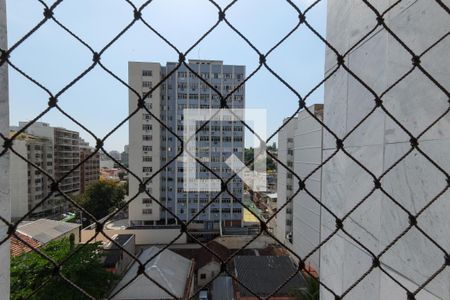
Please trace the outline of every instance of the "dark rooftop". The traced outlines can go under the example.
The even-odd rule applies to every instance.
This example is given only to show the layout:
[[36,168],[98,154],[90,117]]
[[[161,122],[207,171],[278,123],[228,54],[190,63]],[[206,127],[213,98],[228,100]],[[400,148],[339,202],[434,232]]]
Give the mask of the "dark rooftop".
[[[272,293],[296,272],[297,268],[288,256],[236,256],[234,259],[236,275],[239,281],[241,282],[253,292],[260,296],[266,296]],[[277,292],[274,296],[287,296],[294,288],[301,288],[306,286],[304,278],[301,274],[296,274],[292,279]],[[238,284],[239,291],[241,296],[255,296],[242,285]]]
[[[111,242],[110,242],[104,250],[105,250],[105,257],[104,266],[108,268],[113,267],[115,267],[116,263],[121,259],[122,250],[115,244]],[[114,241],[120,245],[123,246],[128,242],[133,235],[134,234],[119,234],[114,237],[113,238]]]

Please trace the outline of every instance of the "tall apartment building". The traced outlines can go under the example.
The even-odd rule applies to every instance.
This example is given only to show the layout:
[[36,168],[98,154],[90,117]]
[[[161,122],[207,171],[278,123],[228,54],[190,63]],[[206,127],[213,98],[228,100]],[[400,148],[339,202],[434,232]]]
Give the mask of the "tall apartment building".
[[[86,160],[79,170],[80,174],[80,193],[83,193],[88,185],[95,182],[99,180],[100,176],[100,156],[98,152],[93,155],[93,156]],[[80,161],[84,160],[88,157],[94,152],[94,148],[89,146],[89,144],[82,139],[80,139]]]
[[[17,147],[22,155],[43,168],[57,180],[61,178],[78,164],[80,160],[80,140],[79,133],[77,132],[57,127],[51,127],[48,123],[36,122],[26,129],[26,132],[21,139],[14,143],[14,147]],[[16,187],[15,193],[19,194],[18,198],[11,198],[13,209],[18,215],[12,214],[13,218],[23,216],[20,213],[26,208],[32,207],[32,204],[46,196],[50,192],[48,186],[49,182],[46,177],[32,166],[25,163],[17,156],[11,159],[10,169],[14,176],[11,176],[11,185]],[[60,212],[68,209],[69,203],[60,195],[55,195],[45,203],[42,208],[35,211],[36,215]],[[73,172],[63,179],[59,185],[61,191],[69,195],[74,195],[78,193],[80,189],[80,173],[79,169]],[[28,123],[24,122],[20,122],[18,128],[22,128]],[[28,183],[25,185],[19,185],[25,179]],[[25,197],[26,194],[33,198]]]
[[[50,186],[51,182],[48,177],[18,156],[14,154],[11,154],[10,171],[11,214],[14,219],[24,215],[46,197],[50,192]],[[35,136],[25,133],[18,135],[14,142],[14,150],[29,161],[43,169],[52,177],[54,168],[53,161],[53,144],[49,139]],[[35,210],[33,214],[37,216],[51,213],[55,208],[51,200],[46,201]]]
[[[319,270],[319,251],[310,254],[320,242],[320,227],[321,205],[302,189],[286,207],[277,213],[277,234],[279,239],[288,245],[302,258],[311,255],[306,261],[308,266],[317,271]],[[306,110],[301,110],[296,117],[290,120],[278,135],[278,158],[303,180],[322,163],[322,150],[323,128]],[[295,176],[280,164],[278,164],[278,181],[277,185],[278,195],[277,205],[280,209],[294,195],[298,188],[298,181]],[[317,200],[321,200],[321,168],[310,176],[305,182],[307,189]],[[323,104],[316,104],[307,108],[311,113],[321,121],[323,117]]]
[[[146,99],[146,107],[169,128],[182,138],[183,132],[184,109],[220,109],[220,98],[212,89],[193,74],[185,65],[172,72],[178,64],[170,62],[163,66],[158,63],[129,62],[129,85],[143,96],[167,74],[172,75]],[[141,110],[130,121],[129,164],[132,171],[145,180],[151,176],[180,152],[181,142],[145,110]],[[197,156],[220,176],[226,178],[232,175],[231,170],[224,162],[231,154],[235,154],[239,159],[243,160],[244,144],[244,133],[242,123],[231,121],[211,121],[197,136]],[[183,175],[185,171],[181,157],[168,165],[163,171],[153,178],[146,188],[152,196],[159,200],[172,212],[183,220],[188,220],[209,202],[218,192],[186,192],[183,188]],[[245,66],[224,65],[222,61],[198,60],[190,60],[188,66],[225,96],[245,79]],[[242,219],[242,208],[229,194],[223,194],[195,220],[209,228],[222,224],[226,226],[240,226]],[[142,193],[129,207],[130,225],[173,224],[177,221],[165,210]],[[243,84],[229,99],[228,104],[230,108],[245,108],[245,89]],[[241,200],[243,195],[243,181],[236,177],[228,186],[236,197]],[[206,169],[197,164],[197,179],[216,179]],[[136,110],[138,97],[130,90],[129,97],[129,112]],[[139,189],[138,181],[130,176],[130,195],[134,195]]]

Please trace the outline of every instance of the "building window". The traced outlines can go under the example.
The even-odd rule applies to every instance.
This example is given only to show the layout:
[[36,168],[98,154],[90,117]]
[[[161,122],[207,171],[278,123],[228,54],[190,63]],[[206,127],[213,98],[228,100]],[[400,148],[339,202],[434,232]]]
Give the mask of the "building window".
[[152,199],[150,198],[143,198],[142,201],[143,204],[151,204],[152,203]]
[[143,140],[146,141],[152,141],[152,135],[143,135]]
[[151,214],[152,214],[152,209],[143,209],[142,212],[142,214],[146,215]]
[[200,279],[206,279],[206,274],[202,273],[200,275]]
[[152,70],[143,70],[142,72],[142,76],[152,76]]
[[152,82],[148,81],[143,81],[142,84],[142,86],[148,88],[152,88]]
[[152,167],[143,167],[143,172],[146,173],[152,172]]
[[152,156],[143,156],[143,162],[152,162]]
[[143,146],[142,150],[145,152],[150,151],[152,151],[152,146]]

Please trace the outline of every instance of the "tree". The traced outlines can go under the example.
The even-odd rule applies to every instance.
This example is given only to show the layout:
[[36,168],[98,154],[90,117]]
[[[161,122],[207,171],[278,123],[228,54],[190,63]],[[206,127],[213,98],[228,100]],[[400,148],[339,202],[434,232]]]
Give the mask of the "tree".
[[295,289],[289,294],[294,297],[296,298],[294,299],[301,300],[319,300],[320,298],[320,286],[318,278],[315,278],[309,275],[305,275],[306,287],[307,288],[303,288]]
[[100,180],[89,185],[86,189],[84,193],[78,196],[76,200],[78,204],[79,204],[88,211],[95,217],[98,219],[100,219],[106,216],[117,208],[121,206],[123,202],[125,195],[125,190],[122,185],[114,181],[106,180]]
[[[251,148],[245,148],[244,155],[244,162],[246,165],[250,170],[254,170],[254,166],[255,164],[259,164],[261,163],[261,159],[254,161],[253,162],[254,156],[254,148],[250,147]],[[275,161],[270,156],[266,154],[266,171],[275,171],[277,167],[277,165]],[[275,149],[275,144],[273,145],[268,147],[267,149],[271,149],[271,150]],[[258,157],[261,158],[261,154],[258,154]],[[268,148],[271,147],[273,148]]]
[[[11,259],[11,299],[15,300],[22,299],[44,300],[51,299],[89,299],[55,273],[53,264],[34,251],[32,251]],[[100,249],[100,243],[87,244],[82,246],[77,246],[68,238],[51,242],[39,249],[55,261],[60,262],[70,255],[74,251],[78,251],[74,256],[64,262],[61,272],[64,276],[89,294],[97,299],[104,297],[117,276],[109,272],[103,267],[101,260],[103,253]],[[46,284],[40,288],[43,283]],[[36,290],[36,294],[32,295]]]

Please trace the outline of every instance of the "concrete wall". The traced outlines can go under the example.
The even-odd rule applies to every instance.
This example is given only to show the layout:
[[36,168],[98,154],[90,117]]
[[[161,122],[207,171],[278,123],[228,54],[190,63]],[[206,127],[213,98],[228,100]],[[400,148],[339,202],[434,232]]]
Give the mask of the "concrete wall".
[[[111,239],[115,234],[135,234],[136,241],[136,245],[164,244],[170,243],[179,234],[180,230],[178,229],[144,229],[134,229],[112,230],[103,230]],[[85,243],[95,234],[95,230],[85,229],[81,231],[81,243]],[[180,238],[175,241],[174,244],[184,244],[187,242],[185,233]],[[99,234],[95,239],[95,241],[109,241],[103,234]]]
[[[13,220],[21,217],[25,215],[28,211],[28,166],[27,162],[15,154],[10,154],[10,174],[9,178],[10,186],[11,208],[11,217]],[[21,140],[16,140],[14,143],[14,150],[23,156],[27,158],[27,146],[25,141]],[[34,167],[32,171],[34,173]]]
[[[410,149],[409,138],[382,110],[377,110],[365,123],[351,134],[344,144],[347,150],[378,177]],[[411,56],[384,30],[378,29],[345,58],[346,64],[379,94],[385,90],[412,67]],[[419,71],[415,70],[404,80],[383,97],[385,108],[416,136],[448,108],[448,97]],[[408,216],[386,196],[376,190],[344,223],[344,229],[377,255],[408,226]],[[383,188],[414,215],[446,186],[445,176],[434,167],[418,151],[413,151],[409,156],[389,172],[382,180]],[[415,52],[420,54],[449,30],[450,17],[435,1],[417,0],[413,1],[403,1],[385,15],[385,22]],[[381,261],[386,270],[401,283],[413,290],[421,284],[444,264],[444,254],[414,228],[381,257]],[[341,138],[354,127],[374,106],[373,96],[342,68],[325,83],[325,122]],[[322,200],[339,218],[343,216],[375,186],[372,178],[344,154],[340,152],[323,167]],[[320,268],[320,279],[338,294],[342,294],[371,267],[372,259],[368,253],[341,232],[326,243],[321,249]],[[376,17],[362,1],[328,0],[327,40],[341,53],[345,52],[376,24]],[[345,299],[406,299],[406,292],[379,270],[375,269],[347,295]],[[450,249],[449,230],[450,226],[448,192],[424,212],[418,220],[419,226],[446,249]],[[445,115],[440,122],[419,139],[420,147],[448,172],[450,171],[450,115]],[[450,87],[450,40],[446,39],[432,50],[421,58],[422,66],[445,87]],[[448,271],[444,271],[426,286],[425,290],[416,295],[416,299],[450,299],[450,280]],[[335,219],[322,210],[321,235],[323,241],[335,228]],[[324,132],[323,160],[335,152],[335,139]],[[326,50],[326,74],[336,66],[336,58],[332,51]],[[378,9],[383,10],[396,1],[390,0],[370,1]],[[335,299],[331,294],[322,289],[321,299]]]
[[[0,216],[7,220],[10,220],[10,207],[9,184],[9,153],[0,157]],[[0,69],[0,132],[5,136],[9,136],[9,110],[8,87],[8,78],[7,65],[5,64]],[[9,272],[10,259],[9,261],[10,251],[10,242],[8,240],[0,246],[0,297],[4,299],[8,299],[10,289]],[[6,28],[6,4],[4,0],[0,0],[0,49],[7,49]],[[0,222],[0,240],[2,240],[6,235],[7,228],[3,222]],[[0,146],[0,152],[2,149]]]
[[[277,197],[278,195],[277,204],[277,209],[281,209],[276,216],[276,230],[277,238],[291,249],[292,245],[287,237],[287,235],[292,233],[292,225],[287,225],[287,220],[292,220],[292,212],[288,214],[288,210],[292,211],[293,206],[292,202],[288,204],[283,208],[280,208],[292,197],[293,191],[287,189],[288,185],[292,186],[294,180],[287,177],[290,173],[286,168],[280,164],[277,164]],[[285,120],[287,122],[278,134],[278,159],[286,165],[288,165],[288,161],[292,162],[293,156],[288,154],[288,148],[293,149],[293,143],[288,143],[288,138],[293,140],[294,130],[297,123],[297,118],[295,117],[289,121]],[[293,170],[293,166],[288,168],[291,168],[289,169]]]
[[[306,110],[299,112],[294,132],[294,171],[299,177],[303,179],[319,166],[322,161],[322,136],[323,130],[322,125],[313,118]],[[296,254],[303,258],[310,254],[320,243],[320,220],[321,206],[302,189],[295,197],[293,201],[293,248]],[[305,183],[309,192],[320,201],[321,195],[321,169],[319,169],[308,178]],[[319,267],[319,251],[315,251],[305,262],[311,266],[317,271]],[[308,109],[320,119],[322,119],[323,105],[315,105]],[[298,188],[297,180],[294,180],[293,192]]]

